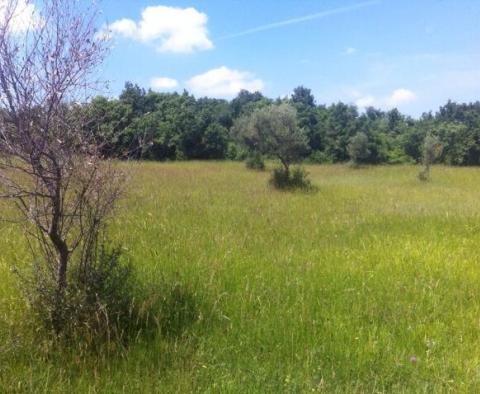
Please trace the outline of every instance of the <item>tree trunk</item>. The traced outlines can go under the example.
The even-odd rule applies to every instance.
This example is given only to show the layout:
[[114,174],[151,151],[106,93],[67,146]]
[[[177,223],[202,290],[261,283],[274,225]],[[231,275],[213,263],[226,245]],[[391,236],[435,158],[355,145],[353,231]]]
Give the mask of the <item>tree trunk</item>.
[[50,231],[49,236],[56,250],[58,266],[57,270],[56,287],[56,302],[55,308],[52,312],[52,321],[54,330],[58,334],[63,330],[63,319],[64,301],[65,291],[67,287],[67,272],[69,253],[66,242],[62,239],[58,233]]
[[62,249],[59,253],[59,261],[57,281],[57,290],[60,295],[62,295],[65,291],[67,284],[67,274],[68,258],[69,256],[68,251]]
[[58,265],[57,274],[57,291],[59,295],[63,295],[67,284],[67,280],[66,279],[69,254],[68,248],[66,243],[55,230],[56,230],[56,226],[53,226],[52,231],[50,231],[49,236],[51,241],[54,246],[57,253],[57,261]]
[[282,164],[284,167],[286,176],[289,177],[289,164],[282,158],[280,158],[280,160]]

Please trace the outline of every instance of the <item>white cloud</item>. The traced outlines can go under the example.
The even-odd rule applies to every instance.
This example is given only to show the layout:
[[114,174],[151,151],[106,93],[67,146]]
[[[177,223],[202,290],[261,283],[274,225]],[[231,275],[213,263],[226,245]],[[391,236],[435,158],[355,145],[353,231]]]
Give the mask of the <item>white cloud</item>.
[[155,77],[157,78],[153,78],[150,82],[150,86],[153,90],[158,91],[162,91],[171,90],[177,87],[178,87],[178,81],[174,79],[165,77]]
[[411,103],[417,99],[416,94],[412,91],[404,88],[400,88],[395,90],[388,96],[380,97],[376,97],[372,95],[362,95],[356,91],[352,95],[356,98],[355,103],[358,107],[363,109],[372,106],[381,108],[385,109],[389,109]]
[[248,72],[234,70],[224,66],[210,70],[205,73],[192,77],[187,83],[188,88],[197,96],[203,96],[229,98],[234,96],[243,89],[251,91],[262,91],[264,88],[264,82],[260,79],[256,79],[255,76]]
[[116,21],[109,25],[109,31],[114,34],[118,34],[127,37],[131,38],[135,38],[137,34],[137,26],[135,22],[129,19],[122,19],[117,21]]
[[212,49],[213,45],[208,36],[207,23],[208,19],[207,15],[198,11],[194,8],[182,8],[163,6],[153,6],[143,9],[140,22],[136,22],[130,19],[122,19],[114,22],[108,26],[107,30],[113,34],[136,40],[145,43],[153,44],[160,52],[190,53],[196,50],[205,50]]
[[356,53],[357,51],[357,49],[352,47],[349,47],[345,49],[344,54],[345,55],[352,55]]
[[9,23],[9,28],[12,33],[23,33],[32,28],[35,28],[39,23],[39,17],[36,13],[34,4],[26,2],[28,0],[18,0],[13,10],[9,8],[9,0],[0,0],[0,21],[3,23],[11,16]]
[[416,96],[415,93],[410,90],[402,88],[394,90],[390,97],[388,98],[387,103],[389,106],[394,107],[398,105],[409,103],[416,100]]
[[355,102],[355,104],[360,108],[365,108],[376,105],[376,101],[375,97],[371,96],[372,95],[369,95],[358,98]]

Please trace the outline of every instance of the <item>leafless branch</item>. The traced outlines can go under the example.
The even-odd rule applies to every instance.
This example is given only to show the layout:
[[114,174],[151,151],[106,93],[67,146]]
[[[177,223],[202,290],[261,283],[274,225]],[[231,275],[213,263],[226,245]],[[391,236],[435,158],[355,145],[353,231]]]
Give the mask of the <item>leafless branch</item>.
[[102,147],[85,126],[89,120],[84,105],[92,91],[99,87],[94,72],[107,53],[107,44],[96,34],[97,8],[75,0],[44,0],[38,3],[26,0],[26,4],[36,6],[31,24],[21,31],[15,28],[15,15],[21,2],[17,0],[4,0],[0,10],[0,198],[7,198],[13,201],[20,218],[24,220],[25,230],[33,250],[34,241],[42,254],[46,270],[54,276],[60,294],[67,287],[67,270],[73,257],[81,265],[87,265],[95,252],[98,235],[122,190],[122,176],[116,168],[102,158]]

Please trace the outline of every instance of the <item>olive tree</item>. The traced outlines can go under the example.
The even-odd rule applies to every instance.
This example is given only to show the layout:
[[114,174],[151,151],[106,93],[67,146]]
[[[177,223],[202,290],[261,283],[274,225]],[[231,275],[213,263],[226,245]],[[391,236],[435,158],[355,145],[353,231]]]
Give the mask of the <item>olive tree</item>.
[[59,306],[69,286],[68,273],[73,265],[86,276],[96,261],[99,235],[121,192],[123,175],[116,168],[102,158],[100,145],[92,134],[86,132],[86,113],[82,104],[88,100],[92,91],[99,86],[94,73],[108,52],[106,42],[97,33],[95,29],[98,12],[94,5],[74,0],[43,0],[39,3],[28,0],[2,0],[0,4],[0,196],[13,202],[16,208],[12,217],[2,212],[3,219],[22,224],[33,254],[41,271],[54,291]]
[[307,138],[303,130],[298,126],[297,113],[294,107],[285,103],[278,105],[271,105],[256,111],[249,116],[239,118],[236,122],[233,129],[236,136],[249,150],[260,152],[265,155],[277,158],[281,163],[286,174],[289,174],[291,164],[297,162],[302,159],[308,150],[308,143]]
[[240,117],[234,124],[233,132],[237,139],[254,155],[260,154],[279,159],[282,167],[274,171],[271,182],[276,188],[302,188],[309,187],[310,183],[306,178],[306,173],[301,169],[296,169],[292,172],[290,168],[292,164],[301,160],[308,151],[308,140],[304,130],[299,127],[296,110],[291,104],[281,103],[260,109],[247,116]]

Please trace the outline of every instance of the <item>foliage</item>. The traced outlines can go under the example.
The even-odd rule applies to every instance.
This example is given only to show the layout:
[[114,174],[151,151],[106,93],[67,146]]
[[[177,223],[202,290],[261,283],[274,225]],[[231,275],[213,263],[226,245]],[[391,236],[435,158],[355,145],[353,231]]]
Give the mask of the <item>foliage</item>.
[[436,126],[439,137],[445,147],[443,150],[441,157],[443,162],[450,165],[456,165],[469,164],[476,155],[477,157],[480,148],[477,144],[477,138],[475,134],[471,132],[465,124],[441,122]]
[[302,106],[309,107],[315,107],[315,99],[313,95],[312,94],[311,90],[302,86],[298,86],[300,87],[295,88],[291,97],[291,101],[295,104],[301,104]]
[[252,150],[279,159],[283,166],[287,174],[291,164],[300,160],[306,153],[308,149],[307,137],[304,132],[298,125],[295,108],[288,104],[280,104],[278,105],[272,105],[256,111],[252,114],[248,116],[240,118],[235,125],[235,132],[238,138],[246,146]]
[[347,105],[342,103],[338,103],[332,105],[329,109],[329,115],[326,121],[326,152],[331,156],[336,158],[336,161],[340,161],[344,162],[349,159],[348,150],[347,150],[350,138],[354,136],[357,131],[357,124],[358,112],[356,106]]
[[289,104],[295,108],[298,127],[304,131],[312,162],[317,162],[319,157],[326,157],[328,162],[347,162],[350,158],[349,145],[353,137],[363,132],[368,138],[368,155],[361,160],[365,163],[372,164],[422,161],[422,147],[426,134],[436,129],[446,151],[438,160],[451,165],[480,165],[480,103],[460,104],[450,101],[435,114],[427,113],[417,120],[402,114],[396,109],[385,111],[369,107],[361,114],[355,106],[339,102],[329,105],[317,104],[311,90],[302,86],[296,87],[290,98],[274,100],[265,97],[259,92],[242,91],[231,101],[208,98],[196,98],[186,93],[158,93],[142,89],[136,85],[127,83],[119,99],[95,98],[87,108],[93,120],[86,126],[95,132],[104,143],[105,153],[113,157],[159,160],[192,159],[241,159],[232,152],[241,153],[245,145],[252,151],[259,142],[249,139],[239,140],[237,130],[253,113],[274,105]]
[[40,322],[48,335],[55,334],[55,340],[67,341],[70,345],[85,346],[91,349],[110,341],[122,343],[145,326],[146,321],[141,318],[138,307],[135,303],[135,293],[138,289],[134,281],[132,267],[130,263],[121,259],[121,248],[110,248],[106,242],[98,247],[98,254],[90,260],[90,266],[87,268],[75,261],[71,261],[69,272],[68,285],[63,298],[58,298],[55,286],[42,264],[36,263],[33,277],[25,282],[23,288],[29,301],[31,310],[36,320]]
[[265,162],[261,153],[257,152],[252,152],[248,157],[246,161],[246,167],[249,169],[258,170],[262,171],[265,170]]
[[407,155],[401,148],[395,148],[393,149],[388,151],[387,155],[387,160],[388,164],[413,164],[414,162],[413,158],[412,157]]
[[348,150],[349,154],[351,160],[354,165],[358,165],[366,162],[370,154],[368,136],[364,133],[361,132],[352,137],[348,146]]
[[307,172],[303,167],[296,167],[290,171],[286,171],[284,167],[280,167],[273,170],[270,182],[276,189],[285,190],[312,190],[312,185]]
[[443,147],[440,141],[436,136],[429,134],[425,139],[423,147],[423,159],[422,163],[424,167],[419,174],[419,179],[422,181],[428,181],[430,178],[430,168],[433,163],[439,158],[442,152]]
[[333,158],[326,153],[327,152],[317,150],[317,151],[312,152],[307,159],[309,163],[316,164],[331,164],[334,162]]
[[245,152],[243,152],[237,144],[233,142],[228,142],[227,146],[227,150],[225,158],[229,160],[235,161],[236,160],[241,160],[246,156]]
[[[74,264],[69,271],[69,285],[60,304],[53,287],[48,283],[51,279],[40,264],[34,265],[34,275],[22,277],[24,281],[22,288],[28,301],[30,315],[29,319],[35,326],[36,337],[45,344],[50,339],[53,346],[46,349],[50,352],[67,348],[79,350],[79,358],[94,353],[109,353],[112,349],[125,350],[132,345],[133,340],[152,338],[156,335],[168,338],[180,336],[199,319],[201,308],[200,302],[190,287],[176,281],[168,282],[156,279],[148,284],[140,282],[131,262],[122,253],[122,247],[109,247],[110,243],[104,240],[98,249],[98,255],[92,261],[92,265],[87,271],[78,264]],[[63,327],[59,333],[55,328],[59,326]]]
[[202,158],[217,159],[222,159],[226,156],[226,152],[228,147],[228,142],[226,137],[228,133],[226,128],[217,123],[212,123],[206,128],[205,133],[202,140],[202,144],[204,147],[202,154]]

